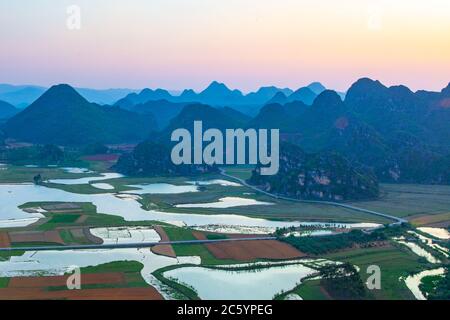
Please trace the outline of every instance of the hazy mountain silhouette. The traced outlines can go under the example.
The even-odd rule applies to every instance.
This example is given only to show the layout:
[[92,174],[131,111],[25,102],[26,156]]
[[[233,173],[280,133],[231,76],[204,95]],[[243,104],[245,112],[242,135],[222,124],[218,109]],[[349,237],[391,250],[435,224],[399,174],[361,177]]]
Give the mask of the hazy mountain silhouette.
[[264,104],[268,101],[274,98],[279,93],[285,95],[283,96],[288,96],[292,94],[293,92],[291,89],[287,88],[282,89],[274,86],[271,86],[267,87],[262,87],[255,92],[250,93],[246,95],[246,99],[249,104]]
[[237,90],[230,90],[225,84],[217,82],[218,81],[213,81],[207,88],[198,94],[198,101],[202,103],[207,104],[214,106],[229,106],[237,104],[242,104],[244,97],[241,91]]
[[135,90],[126,88],[122,89],[102,89],[80,88],[75,88],[84,98],[90,102],[105,105],[112,105],[118,100],[127,95],[135,92]]
[[306,87],[304,87],[299,89],[289,96],[288,99],[289,102],[298,101],[300,101],[308,105],[311,105],[314,101],[317,96],[317,94],[313,92],[310,88]]
[[145,103],[132,106],[129,110],[141,114],[149,114],[153,115],[156,120],[158,129],[161,130],[165,128],[169,124],[172,119],[178,115],[187,104],[185,103],[178,103],[170,102],[166,100],[159,100],[155,101],[149,101]]
[[182,101],[196,101],[197,99],[197,94],[193,91],[195,90],[189,89],[187,89],[183,91],[179,99]]
[[133,105],[145,103],[150,101],[165,100],[175,103],[194,103],[206,104],[215,107],[230,107],[235,109],[248,115],[255,115],[261,107],[278,94],[290,95],[294,92],[288,88],[278,88],[274,86],[262,87],[255,92],[244,95],[241,91],[229,89],[225,84],[213,81],[209,86],[199,93],[197,93],[191,89],[186,89],[179,96],[171,95],[168,91],[159,89],[154,91],[150,89],[144,89],[140,94],[131,94],[118,101],[114,104],[125,109],[131,109]]
[[[42,95],[48,88],[39,86],[23,85],[15,86],[17,85],[0,84],[0,100],[3,100],[19,108],[25,108]],[[77,91],[85,98],[89,101],[100,104],[112,104],[117,101],[117,100],[134,91],[130,89],[106,89],[76,88]]]
[[22,108],[26,107],[34,101],[46,91],[46,88],[37,86],[30,86],[24,85],[19,86],[4,84],[0,84],[0,100],[7,102],[17,107]]
[[239,128],[247,118],[245,115],[239,117],[239,113],[229,108],[215,108],[207,105],[199,104],[191,104],[184,107],[182,111],[171,121],[169,125],[164,131],[170,133],[174,130],[180,128],[185,128],[192,132],[194,121],[202,121],[204,130],[211,128],[216,128],[222,130],[230,128]]
[[50,143],[64,145],[70,145],[87,144],[92,142],[113,143],[137,142],[146,138],[156,125],[154,119],[151,115],[143,116],[117,108],[90,103],[73,88],[68,85],[63,84],[52,87],[27,108],[7,121],[4,127],[6,133],[9,137],[24,141],[36,143]]
[[320,82],[314,82],[310,84],[306,87],[308,88],[312,91],[317,95],[318,95],[327,89],[325,88],[327,87],[323,86]]
[[132,93],[128,95],[124,98],[116,102],[115,105],[127,110],[130,110],[134,105],[141,104],[145,103],[149,101],[165,100],[173,102],[172,95],[168,91],[161,89],[151,90],[153,89],[144,89],[139,93]]
[[326,150],[336,151],[350,160],[373,170],[382,181],[396,182],[443,183],[450,183],[450,156],[450,125],[450,104],[448,87],[439,92],[420,91],[415,93],[404,86],[385,87],[380,81],[364,78],[355,82],[349,90],[345,103],[335,91],[325,90],[316,98],[311,106],[305,106],[300,114],[292,110],[288,111],[280,105],[269,105],[263,108],[250,125],[281,128],[283,138],[300,146],[308,152],[320,152]]
[[[348,89],[344,102],[340,93],[325,89],[320,83],[313,83],[296,91],[274,87],[263,87],[255,92],[244,95],[240,90],[233,90],[215,80],[206,89],[199,93],[187,89],[178,97],[163,89],[151,90],[146,88],[139,93],[131,93],[117,102],[116,107],[97,105],[89,102],[72,88],[66,85],[52,87],[26,109],[8,120],[4,126],[6,136],[20,140],[41,143],[54,143],[66,145],[83,144],[90,141],[110,143],[146,140],[151,131],[158,129],[162,132],[153,136],[167,138],[173,129],[182,128],[192,129],[194,120],[202,120],[205,128],[277,128],[281,130],[282,138],[299,146],[308,153],[336,152],[352,163],[373,171],[381,181],[411,183],[450,183],[450,93],[450,85],[437,92],[422,90],[415,92],[402,85],[388,87],[376,80],[361,78]],[[11,86],[0,85],[0,95],[11,92]],[[13,87],[17,91],[29,89]]]
[[4,101],[1,101],[0,99],[0,119],[6,119],[11,117],[17,113],[20,111],[17,109],[12,105]]
[[272,98],[266,102],[266,105],[275,104],[282,104],[282,105],[288,102],[288,98],[285,93],[281,92],[277,92]]
[[275,103],[279,104],[283,104],[291,102],[299,101],[307,105],[312,105],[316,97],[321,93],[327,89],[319,82],[313,82],[308,86],[302,87],[295,91],[286,91],[278,90],[270,99],[266,100],[266,104],[271,104]]
[[309,107],[300,101],[296,101],[291,103],[281,104],[276,103],[268,104],[261,109],[259,113],[248,125],[248,127],[281,129],[284,131],[290,131],[297,126],[296,120],[304,114],[304,113]]

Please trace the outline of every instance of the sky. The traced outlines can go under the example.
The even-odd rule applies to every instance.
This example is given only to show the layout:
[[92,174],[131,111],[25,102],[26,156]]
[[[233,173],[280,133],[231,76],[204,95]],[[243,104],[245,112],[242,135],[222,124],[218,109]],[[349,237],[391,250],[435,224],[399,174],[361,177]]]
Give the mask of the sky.
[[[367,77],[380,80],[387,85],[404,84],[413,89],[440,90],[450,82],[450,1],[444,0],[164,0],[0,0],[0,83],[50,85],[58,83],[67,83],[79,87],[106,88],[164,88],[174,90],[189,88],[200,90],[214,80],[226,83],[231,88],[252,91],[263,85],[297,88],[314,81],[321,81],[326,87],[344,91],[358,78]],[[80,19],[73,20],[75,11],[66,11],[73,5],[80,9]],[[73,28],[75,21],[80,21],[80,28]]]

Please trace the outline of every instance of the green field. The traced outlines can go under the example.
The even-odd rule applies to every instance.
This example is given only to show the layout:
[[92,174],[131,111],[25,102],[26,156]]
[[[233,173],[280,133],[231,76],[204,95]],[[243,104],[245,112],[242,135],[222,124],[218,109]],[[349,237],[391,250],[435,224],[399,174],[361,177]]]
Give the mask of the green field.
[[276,299],[280,300],[284,300],[285,297],[290,294],[296,294],[300,296],[304,300],[329,300],[328,296],[324,292],[320,284],[320,280],[306,280],[300,285],[295,288],[276,297]]
[[[254,190],[244,187],[225,187],[217,185],[208,185],[203,192],[194,193],[176,194],[145,195],[142,203],[144,208],[149,208],[149,204],[156,204],[160,210],[183,213],[215,214],[219,213],[244,215],[277,220],[290,220],[336,222],[370,222],[387,223],[391,221],[382,218],[343,208],[313,204],[306,204],[274,199],[265,195],[257,194]],[[379,211],[402,217],[423,214],[440,214],[450,212],[450,186],[391,185],[383,184],[381,188],[381,198],[374,201],[356,202],[351,204],[361,207]],[[47,179],[76,178],[90,176],[83,174],[70,174],[56,168],[29,168],[13,166],[9,166],[8,170],[0,171],[0,182],[31,182],[34,176],[40,172]],[[226,196],[242,196],[276,204],[271,206],[252,206],[220,209],[194,208],[187,209],[174,207],[175,204],[214,202]],[[120,191],[131,190],[127,185],[147,183],[168,183],[178,185],[185,184],[194,177],[155,177],[153,178],[122,178],[101,181],[115,186],[115,192]],[[67,185],[45,184],[49,187],[61,189],[70,192],[85,194],[94,194],[112,192],[95,188],[90,185]],[[251,173],[251,168],[245,167],[228,167],[227,173],[243,178],[248,178]],[[211,174],[196,178],[206,180],[224,178],[221,175]]]
[[380,199],[373,201],[351,203],[360,207],[378,211],[401,217],[408,217],[416,215],[433,215],[450,213],[450,186],[436,185],[421,185],[381,184],[381,195]]
[[24,253],[24,251],[20,251],[14,250],[16,251],[1,251],[0,254],[0,261],[4,261],[9,259],[13,256],[22,256]]
[[[379,266],[381,270],[381,290],[367,290],[367,298],[379,300],[414,300],[414,297],[403,281],[400,281],[400,277],[404,277],[421,271],[430,267],[426,263],[422,263],[420,258],[407,249],[402,247],[392,246],[390,247],[362,249],[355,249],[326,255],[322,258],[343,262],[348,262],[358,267],[361,278],[365,282],[369,276],[366,271],[368,266],[375,265]],[[297,294],[305,300],[328,300],[329,297],[322,287],[319,280],[307,280],[294,289],[280,296],[281,299],[291,292]]]
[[373,265],[379,266],[381,270],[381,290],[368,290],[368,296],[374,299],[381,300],[409,300],[414,299],[414,297],[403,281],[399,281],[400,277],[405,277],[411,274],[417,273],[429,267],[426,263],[422,263],[420,258],[406,248],[396,246],[381,248],[360,249],[330,254],[322,257],[332,260],[344,262],[348,262],[359,267],[361,277],[365,282],[369,276],[366,271],[368,266]]
[[[43,213],[50,219],[44,223],[35,227],[39,230],[45,231],[63,227],[75,226],[80,227],[84,226],[95,227],[109,227],[132,226],[144,226],[161,225],[166,226],[167,224],[163,222],[147,221],[132,221],[130,222],[126,221],[120,216],[97,213],[96,207],[91,203],[77,203],[81,208],[81,212],[76,214],[72,213],[51,213],[53,212]],[[32,202],[24,204],[21,208],[26,208],[43,206],[51,204],[59,204],[62,202]],[[81,223],[77,223],[75,218],[80,216],[83,215],[87,217],[87,219]],[[26,230],[31,227],[25,227],[23,228],[15,228],[12,230]],[[32,225],[31,228],[35,228]]]
[[[209,185],[202,188],[202,192],[179,194],[159,194],[142,196],[141,204],[143,208],[188,214],[235,214],[277,220],[289,221],[346,222],[368,222],[389,223],[389,220],[347,209],[325,205],[307,204],[276,199],[260,194],[246,187],[226,187],[218,185]],[[415,299],[401,278],[431,267],[407,248],[393,244],[388,247],[346,250],[319,257],[353,264],[359,268],[361,277],[364,282],[368,276],[366,272],[368,265],[380,265],[382,289],[368,291],[368,299]],[[445,218],[450,212],[450,186],[389,185],[383,184],[381,196],[379,200],[352,203],[353,205],[403,217],[413,217],[433,215]],[[15,228],[14,231],[29,230],[57,230],[66,244],[84,244],[89,240],[75,238],[69,228],[92,227],[146,226],[162,225],[170,240],[195,240],[191,229],[177,227],[156,221],[128,222],[121,217],[98,212],[93,203],[79,203],[80,208],[70,211],[45,213],[46,218],[34,225],[23,228]],[[31,182],[34,175],[41,173],[45,179],[79,178],[93,174],[70,174],[56,168],[29,168],[9,166],[8,170],[0,171],[0,182],[10,183]],[[208,174],[197,178],[187,177],[123,178],[101,181],[115,186],[115,192],[132,189],[126,185],[152,183],[168,183],[176,185],[185,185],[186,181],[199,180],[226,179],[218,174]],[[219,209],[195,208],[175,208],[176,204],[215,202],[224,197],[245,197],[275,204],[270,206],[253,206]],[[83,269],[86,273],[119,271],[125,273],[127,278],[127,286],[146,286],[140,274],[142,264],[131,262],[118,262],[101,266]],[[230,260],[221,260],[214,257],[205,245],[173,245],[177,256],[200,256],[203,265],[212,266],[220,264],[235,264],[241,262]],[[318,280],[308,280],[285,294],[296,293],[306,300],[320,300],[329,298]],[[111,192],[107,190],[100,190],[88,185],[52,185],[47,186],[72,192],[88,194]],[[165,279],[164,282],[186,297],[197,299],[196,292]],[[246,179],[251,172],[249,168],[232,167],[227,169],[227,173]],[[55,203],[38,203],[25,203],[21,208],[38,207]],[[0,253],[0,261],[7,259],[12,255],[20,255],[24,252]],[[8,279],[0,278],[0,288],[7,285]],[[207,235],[208,239],[221,239],[223,235]],[[44,243],[22,243],[19,245],[49,245]],[[162,270],[158,270],[155,274],[158,278],[162,277]]]
[[[388,223],[392,221],[383,218],[348,209],[326,205],[308,204],[276,199],[265,195],[259,194],[248,188],[244,187],[226,187],[215,185],[206,186],[204,191],[196,193],[148,195],[143,196],[142,204],[144,208],[151,204],[155,204],[163,211],[191,214],[233,214],[275,220],[329,222],[344,222],[348,223],[357,222],[363,222]],[[264,205],[246,206],[219,209],[199,208],[177,208],[173,205],[191,203],[204,203],[215,202],[224,197],[234,197],[238,197],[251,198],[259,201],[273,203],[273,205],[268,206]]]
[[[125,283],[121,284],[94,284],[82,285],[83,290],[91,289],[95,289],[118,288],[128,288],[147,287],[149,286],[142,276],[141,273],[143,266],[142,264],[136,261],[119,261],[100,265],[93,267],[89,267],[81,268],[80,272],[81,274],[106,273],[124,273]],[[54,286],[45,289],[51,291],[67,290],[67,286]]]
[[[199,256],[203,265],[233,264],[238,263],[238,261],[230,260],[223,260],[215,258],[207,248],[204,244],[187,245],[174,245],[172,246],[177,256]],[[173,227],[164,227],[164,230],[171,241],[196,240],[192,233],[192,229]]]
[[3,288],[7,288],[9,283],[9,278],[0,278],[0,289]]
[[95,174],[75,174],[66,172],[60,168],[53,168],[45,167],[31,168],[20,166],[8,165],[7,170],[0,170],[0,183],[22,183],[26,182],[31,183],[33,182],[33,177],[40,174],[44,180],[47,179],[66,179],[81,178],[89,176],[95,176]]
[[173,296],[177,299],[182,300],[200,300],[196,291],[192,288],[182,285],[177,282],[167,278],[163,275],[165,272],[179,267],[183,267],[183,265],[178,266],[171,266],[163,268],[156,270],[153,274],[157,279],[170,288],[171,288],[171,292]]
[[70,224],[74,223],[82,216],[79,214],[59,214],[57,215],[53,215],[50,220],[49,223],[54,224]]
[[251,166],[243,165],[241,166],[228,166],[224,168],[227,174],[234,176],[240,179],[246,180],[250,178],[252,174],[252,169],[253,171],[254,166]]
[[[135,190],[136,188],[129,187],[128,185],[146,184],[157,183],[167,183],[175,185],[185,185],[187,181],[192,180],[192,178],[186,177],[164,177],[142,178],[127,178],[121,178],[102,180],[101,183],[106,183],[111,185],[115,188],[112,190],[104,190],[96,188],[89,184],[73,185],[69,185],[49,183],[44,183],[45,186],[62,190],[69,192],[83,194],[97,194],[126,191]],[[206,178],[216,178],[218,175],[210,175]],[[74,178],[79,178],[83,177],[83,175],[80,175]],[[92,174],[87,176],[93,176]]]

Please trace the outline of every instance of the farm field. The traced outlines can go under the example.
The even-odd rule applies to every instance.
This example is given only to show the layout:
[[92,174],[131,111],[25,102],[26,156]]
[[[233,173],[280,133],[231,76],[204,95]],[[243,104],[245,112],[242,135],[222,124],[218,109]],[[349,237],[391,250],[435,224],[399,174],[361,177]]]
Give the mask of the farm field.
[[68,290],[66,284],[69,276],[31,277],[0,278],[0,299],[5,300],[47,299],[54,300],[148,300],[159,300],[163,298],[155,289],[147,284],[141,277],[140,272],[143,266],[136,262],[117,262],[89,268],[82,268],[81,273],[82,277],[81,290]]
[[381,300],[413,300],[414,297],[406,286],[404,282],[399,280],[402,277],[406,277],[407,275],[419,272],[427,268],[427,263],[422,261],[419,257],[406,248],[395,245],[387,248],[358,249],[325,255],[324,258],[337,261],[348,262],[359,267],[361,278],[366,282],[368,275],[366,271],[368,266],[372,265],[376,265],[380,267],[382,276],[381,279],[381,290],[372,290],[367,293],[369,298]]
[[14,165],[8,165],[7,170],[0,170],[0,183],[33,183],[33,176],[40,174],[47,179],[66,179],[79,178],[83,177],[92,176],[92,174],[80,174],[70,173],[60,169],[61,168],[47,167],[29,167]]
[[[368,292],[368,299],[415,299],[412,294],[400,278],[428,269],[429,265],[407,248],[394,243],[388,246],[376,248],[352,248],[320,256],[309,256],[284,242],[273,240],[184,245],[167,245],[155,246],[150,250],[156,255],[170,259],[190,259],[197,256],[200,260],[200,265],[205,267],[234,266],[244,263],[279,262],[305,258],[323,258],[339,262],[348,262],[358,267],[363,281],[367,278],[366,270],[369,265],[379,265],[383,273],[381,290]],[[206,217],[221,214],[262,218],[272,221],[289,221],[354,223],[363,222],[390,223],[387,219],[347,209],[315,204],[307,204],[275,199],[258,193],[244,186],[228,186],[217,184],[204,184],[198,192],[153,194],[139,194],[139,197],[123,201],[137,201],[141,209],[189,215],[202,215]],[[227,228],[218,228],[216,232],[196,230],[192,227],[183,227],[161,221],[126,221],[123,217],[102,212],[91,202],[33,202],[22,203],[20,208],[31,213],[41,208],[43,217],[29,226],[0,229],[0,247],[9,247],[55,245],[53,246],[102,243],[101,239],[94,236],[89,229],[102,227],[117,228],[149,227],[154,229],[163,241],[202,240],[252,236],[248,230],[246,234],[225,234]],[[116,262],[83,269],[86,279],[82,291],[74,293],[64,289],[65,277],[0,278],[0,298],[7,295],[13,299],[26,299],[38,294],[46,299],[162,299],[164,295],[144,281],[140,273],[142,264],[130,262]],[[448,219],[447,189],[443,187],[428,189],[421,186],[382,185],[383,194],[379,200],[351,203],[356,206],[407,217],[415,226],[445,224]],[[91,183],[77,184],[50,184],[44,182],[41,188],[58,189],[71,193],[95,197],[124,191],[131,195],[136,188],[129,185],[168,184],[174,186],[185,186],[194,180],[190,177],[176,177],[134,178],[121,177],[113,179],[105,179],[100,182],[113,186],[112,190],[104,190],[93,187]],[[14,166],[7,176],[1,176],[7,169],[0,173],[0,183],[21,182],[31,182],[33,175],[43,172],[50,179],[77,179],[99,175],[94,173],[69,173],[57,168],[28,168]],[[208,208],[176,208],[177,204],[215,202],[226,197],[241,197],[273,204],[268,206],[256,205],[216,209]],[[308,299],[319,300],[332,298],[317,280],[308,280],[276,298],[284,298],[290,293]],[[165,271],[177,269],[183,265],[164,267],[154,272],[154,276],[172,293],[168,296],[198,299],[198,294],[189,288],[161,276]],[[226,172],[245,178],[249,173],[249,168],[232,168]],[[0,252],[0,261],[5,261],[14,255],[21,256],[23,252]],[[207,181],[224,179],[220,174],[202,175],[200,180]],[[89,169],[103,167],[97,164]]]
[[[205,244],[196,244],[194,245],[173,245],[172,247],[177,257],[181,257],[198,256],[201,258],[202,264],[208,265],[229,264],[237,263],[237,261],[232,259],[219,259],[214,256],[208,249]],[[197,240],[193,233],[193,230],[184,228],[168,227],[163,227],[164,230],[167,236],[171,241],[192,240]]]
[[290,294],[295,294],[299,296],[304,300],[314,300],[318,301],[323,300],[330,300],[332,299],[326,291],[320,284],[320,280],[305,280],[301,285],[277,297],[277,299],[284,299]]
[[[375,248],[354,249],[328,254],[322,257],[339,262],[346,262],[350,263],[358,268],[362,281],[365,282],[369,275],[366,271],[369,266],[375,265],[380,267],[381,275],[381,290],[368,290],[366,287],[366,299],[385,300],[414,300],[414,297],[402,279],[411,274],[417,273],[429,267],[426,263],[422,262],[420,258],[407,249],[397,245],[393,245],[388,247]],[[282,299],[291,294],[297,294],[305,300],[331,300],[333,298],[321,284],[321,281],[316,279],[308,279],[292,290],[285,293],[277,298]]]
[[[276,240],[265,240],[261,241],[256,241],[234,242],[211,244],[205,244],[206,248],[212,253],[215,258],[223,260],[236,260],[241,262],[245,262],[263,259],[274,260],[286,260],[300,258],[306,256],[306,255],[287,244]],[[193,234],[196,239],[203,240],[207,239],[207,235],[199,232],[193,232]],[[235,235],[235,237],[243,237],[241,236]]]
[[381,198],[375,201],[361,202],[357,202],[351,203],[357,206],[371,210],[375,210],[411,220],[429,216],[432,222],[433,216],[440,217],[436,218],[439,223],[450,221],[450,186],[432,185],[421,185],[381,184]]

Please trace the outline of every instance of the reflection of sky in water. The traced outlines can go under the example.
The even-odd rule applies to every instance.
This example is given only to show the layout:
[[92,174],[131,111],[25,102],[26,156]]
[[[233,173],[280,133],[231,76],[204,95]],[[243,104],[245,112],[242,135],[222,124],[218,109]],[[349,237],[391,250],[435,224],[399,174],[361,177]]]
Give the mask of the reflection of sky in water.
[[316,271],[299,264],[295,264],[281,267],[277,266],[258,270],[234,271],[221,270],[198,267],[186,267],[173,270],[164,273],[164,276],[178,279],[181,283],[185,283],[195,288],[200,298],[215,300],[221,299],[228,300],[243,300],[247,299],[266,300],[271,300],[275,294],[294,288],[303,278]]
[[154,211],[146,211],[141,208],[141,204],[134,200],[130,200],[120,199],[112,194],[102,194],[86,195],[67,192],[62,190],[27,184],[22,184],[18,185],[0,185],[0,199],[6,199],[0,208],[0,220],[30,218],[30,215],[17,207],[28,202],[92,202],[97,208],[97,212],[102,213],[115,215],[124,217],[128,221],[142,221],[146,220],[165,221],[182,221],[191,226],[198,225],[203,225],[218,224],[240,226],[257,226],[274,228],[279,227],[285,227],[300,224],[292,222],[280,222],[229,214],[208,215],[196,214],[187,214],[169,213]]
[[105,180],[110,179],[120,178],[124,176],[123,175],[116,173],[102,173],[101,176],[95,177],[88,177],[73,179],[53,179],[48,181],[51,183],[67,185],[72,185],[89,184],[89,182]]
[[127,185],[127,187],[134,188],[135,190],[125,191],[122,193],[140,194],[138,195],[147,194],[178,194],[192,192],[198,192],[198,188],[196,186],[188,185],[184,186],[180,186],[163,183],[156,183],[154,184],[145,184],[131,185]]

